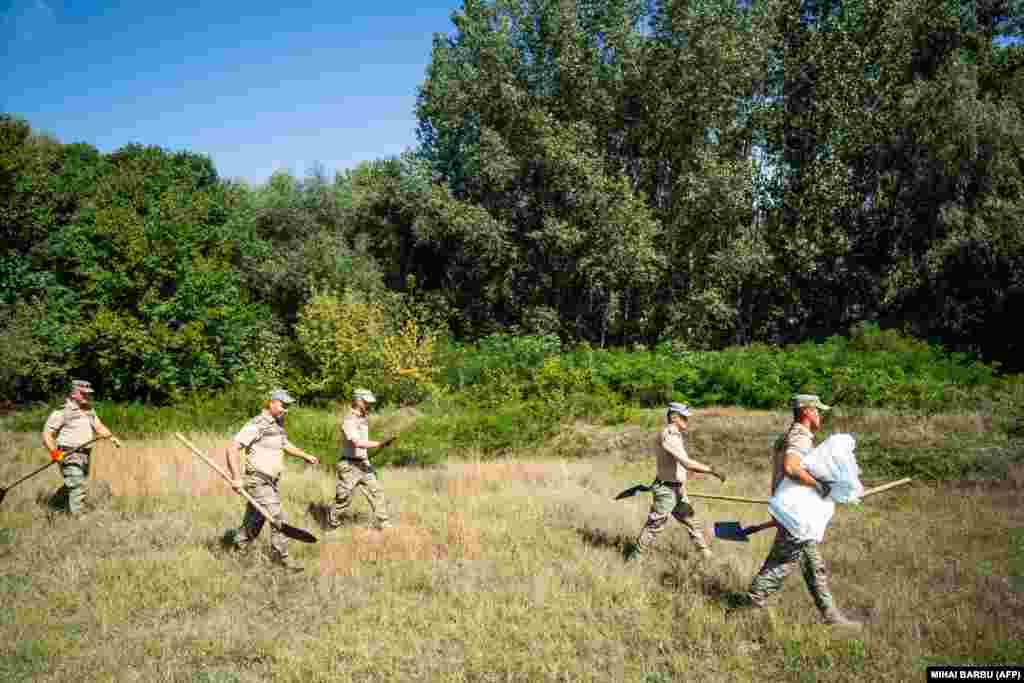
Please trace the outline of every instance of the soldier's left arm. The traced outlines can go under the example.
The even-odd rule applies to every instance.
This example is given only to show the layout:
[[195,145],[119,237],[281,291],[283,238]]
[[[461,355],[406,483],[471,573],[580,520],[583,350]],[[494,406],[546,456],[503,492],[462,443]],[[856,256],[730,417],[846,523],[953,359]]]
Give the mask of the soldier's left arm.
[[320,459],[307,453],[293,444],[289,440],[282,449],[287,454],[303,459],[310,464],[318,464]]

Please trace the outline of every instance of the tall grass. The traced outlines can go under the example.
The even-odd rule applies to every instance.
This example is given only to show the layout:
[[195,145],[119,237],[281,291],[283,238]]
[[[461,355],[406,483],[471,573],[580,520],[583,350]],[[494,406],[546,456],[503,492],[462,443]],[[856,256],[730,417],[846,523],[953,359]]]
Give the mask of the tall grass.
[[[397,527],[375,532],[366,502],[356,499],[355,513],[338,532],[322,532],[305,510],[333,497],[334,478],[322,469],[290,464],[281,485],[287,519],[321,536],[317,545],[291,543],[292,556],[307,568],[299,577],[274,570],[265,554],[267,534],[246,555],[223,551],[217,539],[240,521],[244,504],[180,444],[164,437],[130,440],[122,451],[104,443],[96,451],[94,478],[108,482],[114,498],[80,522],[48,517],[34,493],[59,484],[55,469],[12,491],[0,510],[0,672],[4,680],[195,681],[444,681],[919,680],[928,664],[1019,662],[1024,626],[1020,611],[1022,489],[1009,482],[998,486],[915,484],[838,510],[822,546],[839,606],[868,623],[864,633],[848,634],[822,627],[799,576],[793,575],[767,611],[729,615],[718,604],[722,595],[745,588],[772,543],[770,533],[757,534],[748,545],[716,541],[714,562],[700,562],[678,524],[669,528],[641,565],[624,565],[621,553],[643,524],[650,498],[611,500],[622,487],[652,478],[655,464],[642,450],[661,421],[660,410],[625,428],[579,425],[563,438],[584,434],[592,446],[589,458],[560,459],[544,446],[490,462],[471,450],[443,466],[383,470],[382,484]],[[690,490],[761,496],[769,483],[766,445],[786,414],[718,408],[699,411],[692,419],[694,455],[729,473],[727,485],[694,476]],[[981,429],[972,414],[917,419],[874,413],[831,425],[886,446],[941,443],[943,432]],[[35,436],[0,432],[0,482],[45,458]],[[694,499],[704,520],[764,521],[764,507]],[[188,434],[203,449],[219,458],[229,432]]]

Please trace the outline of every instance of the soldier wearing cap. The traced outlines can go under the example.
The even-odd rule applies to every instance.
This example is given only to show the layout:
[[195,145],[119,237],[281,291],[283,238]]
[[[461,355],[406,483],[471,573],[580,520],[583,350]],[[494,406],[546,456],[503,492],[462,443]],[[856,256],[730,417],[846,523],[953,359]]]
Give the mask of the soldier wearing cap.
[[712,468],[689,457],[686,448],[688,433],[688,420],[690,412],[687,406],[679,403],[669,403],[667,411],[667,424],[661,431],[655,443],[657,455],[657,475],[651,487],[653,501],[648,518],[632,552],[631,559],[641,555],[654,544],[657,536],[665,528],[670,514],[685,527],[689,536],[705,558],[709,558],[712,554],[706,539],[702,522],[697,518],[686,494],[685,486],[687,471],[711,474],[724,483],[726,477]]
[[86,483],[89,474],[91,448],[86,448],[64,456],[69,451],[98,438],[111,438],[112,434],[91,407],[92,388],[90,382],[83,380],[73,380],[63,408],[52,412],[46,422],[41,436],[52,460],[59,462],[64,482],[63,488],[67,494],[67,513],[76,518],[83,513],[86,496]]
[[[238,491],[243,489],[279,522],[284,522],[279,487],[280,478],[284,468],[284,454],[295,456],[315,465],[319,460],[290,443],[284,428],[284,418],[293,399],[284,389],[275,389],[271,394],[264,410],[245,424],[228,446],[226,456],[228,471],[233,481],[231,486]],[[228,543],[242,550],[260,534],[266,518],[254,507],[247,503],[242,525],[228,535]],[[272,525],[271,536],[271,557],[278,564],[293,571],[302,570],[289,559],[286,536]],[[243,478],[238,478],[240,454],[243,449],[247,453]]]
[[382,529],[391,528],[385,501],[373,467],[369,461],[368,450],[388,446],[395,437],[382,441],[368,440],[368,419],[369,405],[377,401],[368,389],[356,389],[353,393],[351,405],[343,418],[341,426],[341,446],[337,467],[336,496],[328,514],[327,524],[331,528],[339,528],[342,514],[350,508],[352,492],[359,486],[371,507],[377,526]]
[[[799,562],[807,586],[826,623],[833,625],[859,628],[861,623],[847,618],[836,608],[829,586],[828,575],[816,541],[795,539],[783,526],[779,525],[774,542],[767,558],[752,583],[743,606],[763,607],[768,597],[780,590],[785,579]],[[784,477],[815,490],[824,498],[830,494],[829,482],[817,481],[803,465],[803,459],[813,448],[814,433],[821,428],[821,412],[831,410],[815,394],[795,394],[792,399],[793,421],[787,432],[777,440],[773,454],[772,495]]]

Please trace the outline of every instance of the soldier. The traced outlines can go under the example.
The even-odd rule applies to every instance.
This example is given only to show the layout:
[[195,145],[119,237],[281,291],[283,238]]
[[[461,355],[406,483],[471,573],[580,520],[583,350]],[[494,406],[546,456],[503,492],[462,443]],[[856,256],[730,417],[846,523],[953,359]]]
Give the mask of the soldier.
[[64,407],[51,413],[42,432],[42,441],[52,460],[59,462],[64,482],[63,489],[67,495],[67,514],[77,518],[83,514],[87,491],[86,483],[89,474],[91,447],[65,456],[64,453],[97,438],[111,438],[112,434],[91,407],[92,388],[90,382],[82,380],[73,380]]
[[686,450],[689,411],[687,406],[679,403],[669,403],[667,413],[667,425],[660,433],[655,446],[657,453],[657,475],[651,487],[653,502],[647,521],[628,559],[633,559],[643,554],[655,541],[657,536],[666,526],[670,514],[685,527],[689,536],[706,559],[712,556],[704,531],[702,522],[697,518],[686,494],[685,485],[688,471],[711,474],[724,483],[726,477],[708,466],[690,458]]
[[[780,590],[785,579],[799,562],[807,586],[826,624],[860,629],[862,623],[847,618],[836,608],[829,586],[827,572],[816,540],[797,540],[782,525],[778,525],[776,536],[768,556],[752,582],[749,591],[741,602],[741,606],[763,607],[768,597]],[[814,488],[824,499],[831,493],[829,483],[816,480],[802,464],[803,459],[813,448],[813,436],[821,427],[821,411],[831,410],[816,395],[798,394],[793,396],[793,422],[788,430],[777,442],[773,456],[772,495],[784,476],[804,486]]]
[[[284,469],[284,453],[303,459],[314,466],[320,460],[295,446],[289,441],[284,428],[284,418],[293,399],[284,389],[274,389],[264,410],[245,424],[228,446],[226,456],[228,472],[233,480],[232,487],[239,491],[243,489],[279,522],[284,522],[278,482]],[[239,549],[243,549],[260,534],[265,521],[264,516],[250,504],[246,505],[242,526],[229,534],[228,543]],[[271,536],[271,557],[274,562],[291,571],[302,571],[302,567],[295,564],[289,559],[286,536],[272,525]],[[240,452],[244,449],[247,455],[243,478],[238,478]]]
[[353,394],[351,406],[343,418],[341,428],[341,448],[337,465],[336,497],[328,515],[328,528],[337,529],[341,523],[341,516],[350,506],[352,493],[358,485],[372,508],[378,528],[383,529],[391,528],[388,512],[374,468],[369,461],[368,450],[386,447],[396,438],[391,437],[383,441],[368,440],[368,419],[369,405],[376,402],[374,395],[367,389],[356,389]]

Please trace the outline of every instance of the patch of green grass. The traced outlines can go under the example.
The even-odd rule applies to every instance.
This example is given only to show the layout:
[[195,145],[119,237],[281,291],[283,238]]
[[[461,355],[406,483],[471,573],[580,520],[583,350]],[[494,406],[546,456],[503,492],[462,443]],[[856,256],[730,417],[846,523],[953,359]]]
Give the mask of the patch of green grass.
[[669,673],[663,672],[648,672],[641,678],[642,683],[672,683],[673,679]]
[[4,575],[0,576],[0,594],[15,594],[27,591],[31,585],[31,579],[29,576],[13,575]]
[[192,679],[193,683],[240,683],[241,679],[238,674],[232,672],[218,671],[204,671],[194,675]]
[[1011,585],[1016,591],[1024,591],[1024,528],[1014,528],[1009,530],[1009,577]]
[[8,528],[4,528],[0,530],[0,545],[10,545],[14,544],[16,537],[16,530]]
[[5,658],[0,658],[0,679],[11,683],[23,681],[31,681],[38,675],[45,672],[49,667],[50,656],[49,647],[45,641],[37,640],[20,641],[16,646],[14,654]]
[[845,649],[841,655],[842,662],[839,668],[843,668],[855,674],[864,673],[867,662],[867,649],[863,641],[854,639],[846,642]]

